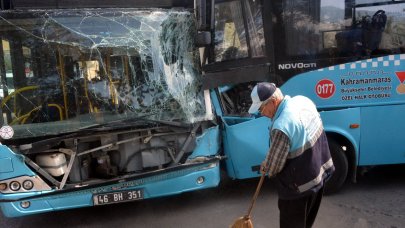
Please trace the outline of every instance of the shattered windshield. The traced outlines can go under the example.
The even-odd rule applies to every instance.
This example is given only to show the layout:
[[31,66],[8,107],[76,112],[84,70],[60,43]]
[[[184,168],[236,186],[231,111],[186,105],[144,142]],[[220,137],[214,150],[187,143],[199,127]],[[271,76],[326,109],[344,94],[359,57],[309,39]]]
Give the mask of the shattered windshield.
[[0,92],[2,116],[2,125],[10,125],[14,131],[14,138],[32,137],[49,135],[75,131],[97,124],[103,124],[113,121],[142,117],[155,120],[176,121],[191,123],[208,118],[201,86],[198,51],[193,43],[196,30],[192,12],[176,10],[100,9],[96,10],[11,11],[0,13],[0,67],[1,79]]

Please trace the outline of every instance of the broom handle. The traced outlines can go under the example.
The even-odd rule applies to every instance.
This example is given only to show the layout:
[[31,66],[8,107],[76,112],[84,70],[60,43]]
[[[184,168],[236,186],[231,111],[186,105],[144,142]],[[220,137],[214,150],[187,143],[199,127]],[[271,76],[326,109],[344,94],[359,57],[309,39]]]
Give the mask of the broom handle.
[[256,200],[258,196],[262,185],[264,181],[264,177],[265,179],[266,174],[262,174],[255,192],[250,206],[248,210],[247,217],[250,217],[250,215]]

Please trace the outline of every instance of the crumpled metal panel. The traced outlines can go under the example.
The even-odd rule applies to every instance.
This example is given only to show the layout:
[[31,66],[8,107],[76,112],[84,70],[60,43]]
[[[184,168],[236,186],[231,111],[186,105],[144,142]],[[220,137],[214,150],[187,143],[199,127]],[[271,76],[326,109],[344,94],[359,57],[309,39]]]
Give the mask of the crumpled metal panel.
[[0,12],[0,35],[2,39],[4,60],[0,64],[4,66],[6,72],[2,72],[2,107],[4,123],[13,126],[15,133],[14,138],[38,136],[76,131],[94,125],[140,117],[157,120],[186,122],[191,123],[212,117],[207,115],[201,81],[198,51],[195,46],[195,21],[192,13],[184,10],[174,10],[104,9],[62,10],[45,11],[41,10]]

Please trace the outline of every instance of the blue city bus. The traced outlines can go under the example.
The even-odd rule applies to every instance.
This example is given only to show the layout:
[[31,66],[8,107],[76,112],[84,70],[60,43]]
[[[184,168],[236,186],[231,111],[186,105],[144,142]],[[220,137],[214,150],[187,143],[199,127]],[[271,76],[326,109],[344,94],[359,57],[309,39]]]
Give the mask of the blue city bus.
[[322,118],[336,170],[326,187],[328,193],[338,192],[346,180],[356,181],[358,171],[372,166],[405,163],[404,148],[405,139],[401,131],[405,124],[405,67],[405,1],[363,0],[195,0],[172,0],[82,1],[46,0],[39,2],[27,0],[3,0],[0,13],[0,99],[1,103],[0,154],[0,207],[4,216],[13,217],[77,208],[148,199],[219,186],[222,171],[231,179],[257,178],[260,174],[259,167],[269,148],[269,118],[248,114],[251,88],[259,81],[275,82],[288,96],[305,95],[315,102]]

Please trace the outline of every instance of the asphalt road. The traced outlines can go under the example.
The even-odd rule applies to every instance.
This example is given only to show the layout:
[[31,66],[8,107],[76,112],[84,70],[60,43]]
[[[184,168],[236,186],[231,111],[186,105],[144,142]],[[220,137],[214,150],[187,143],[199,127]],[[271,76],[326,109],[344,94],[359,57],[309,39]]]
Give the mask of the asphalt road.
[[[133,227],[160,228],[167,227],[186,228],[227,227],[238,217],[246,213],[251,198],[255,190],[258,179],[239,181],[230,180],[225,178],[220,187],[196,192],[185,193],[177,196],[120,204],[70,210],[17,218],[5,218],[0,213],[0,227],[107,227]],[[394,228],[405,227],[405,165],[398,166],[378,167],[359,179],[358,183],[354,184],[350,183],[346,184],[343,190],[337,194],[324,197],[314,228],[320,228],[351,227],[355,228],[382,227]],[[255,228],[268,227],[278,227],[277,195],[272,181],[266,180],[253,212],[253,221]]]

